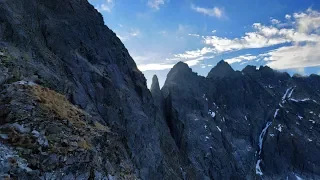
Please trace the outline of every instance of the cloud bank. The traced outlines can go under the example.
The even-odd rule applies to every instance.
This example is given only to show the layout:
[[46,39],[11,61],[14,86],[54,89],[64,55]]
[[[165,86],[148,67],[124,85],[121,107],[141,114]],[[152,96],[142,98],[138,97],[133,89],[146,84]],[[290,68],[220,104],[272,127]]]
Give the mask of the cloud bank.
[[[184,61],[191,65],[199,65],[202,60],[209,59],[222,54],[226,54],[232,52],[250,49],[260,49],[266,52],[255,55],[247,54],[226,59],[227,63],[243,63],[254,60],[261,60],[265,61],[265,64],[276,69],[281,69],[300,68],[316,66],[320,66],[320,12],[313,10],[310,8],[302,12],[284,15],[283,20],[271,18],[269,26],[261,23],[256,23],[252,24],[252,30],[247,32],[242,36],[234,38],[223,37],[215,35],[202,36],[197,34],[189,34],[189,36],[197,36],[203,43],[203,47],[199,49],[191,50],[182,53],[171,55],[173,56],[166,59],[167,64],[155,64],[149,65],[147,64],[139,66],[140,70],[155,70],[171,68],[173,64],[179,61]],[[210,16],[221,17],[223,13],[216,10],[203,8],[192,5],[192,9],[200,13]],[[264,50],[264,48],[270,48],[273,50]]]

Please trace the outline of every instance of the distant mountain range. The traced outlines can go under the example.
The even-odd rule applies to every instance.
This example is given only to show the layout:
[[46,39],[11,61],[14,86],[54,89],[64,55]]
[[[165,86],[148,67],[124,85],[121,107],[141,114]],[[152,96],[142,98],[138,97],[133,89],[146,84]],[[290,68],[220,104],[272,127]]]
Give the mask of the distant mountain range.
[[[317,141],[319,134],[317,127],[320,117],[319,107],[320,97],[320,76],[314,75],[307,77],[290,76],[286,73],[278,72],[266,66],[262,66],[258,69],[253,66],[248,66],[241,71],[234,71],[227,62],[221,61],[209,73],[207,77],[198,76],[185,64],[181,62],[175,65],[171,70],[161,91],[153,84],[151,90],[156,103],[159,108],[165,115],[171,134],[180,150],[185,154],[197,170],[203,173],[205,177],[212,179],[270,179],[318,179],[319,156],[315,152],[319,152]],[[157,84],[156,77],[154,83]]]

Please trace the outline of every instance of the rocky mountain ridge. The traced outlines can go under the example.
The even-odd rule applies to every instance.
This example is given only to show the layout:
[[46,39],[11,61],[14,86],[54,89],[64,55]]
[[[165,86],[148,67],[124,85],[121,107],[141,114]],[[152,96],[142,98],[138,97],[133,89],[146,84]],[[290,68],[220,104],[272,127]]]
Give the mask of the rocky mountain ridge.
[[[25,179],[43,179],[44,174],[53,173],[52,177],[47,179],[108,179],[134,179],[138,177],[142,179],[182,179],[185,173],[191,177],[196,174],[193,169],[179,152],[164,125],[162,117],[156,109],[150,92],[146,86],[146,81],[143,75],[137,68],[133,60],[119,38],[104,24],[102,16],[85,0],[47,0],[43,1],[33,0],[16,0],[12,1],[2,0],[0,4],[0,60],[1,103],[1,125],[7,129],[13,126],[15,122],[24,127],[23,123],[19,119],[10,117],[11,109],[7,110],[7,105],[18,101],[19,96],[8,97],[7,85],[21,81],[36,84],[42,88],[47,88],[66,97],[67,101],[90,116],[90,121],[93,125],[98,123],[111,130],[111,134],[102,133],[98,139],[98,143],[92,143],[88,152],[93,152],[103,167],[97,166],[93,163],[87,163],[86,168],[69,168],[62,171],[58,170],[64,164],[49,158],[61,166],[51,169],[43,169],[39,166],[31,166],[31,164],[42,164],[45,159],[41,158],[32,159],[34,153],[46,153],[50,156],[48,149],[41,149],[35,152],[19,144],[12,144],[2,139],[1,144],[6,149],[14,148],[15,152],[27,162],[30,172],[16,173],[15,169],[16,165],[7,161],[8,154],[3,154],[4,170],[1,176]],[[35,130],[45,137],[50,136],[51,132],[46,131],[45,126],[34,126],[47,122],[41,117],[34,123],[26,124],[31,131]],[[65,162],[70,162],[67,167],[80,166],[79,162],[88,161],[85,159],[71,160],[59,151],[53,155]],[[57,117],[58,121],[54,121],[56,127],[62,127],[59,120],[69,122],[71,117],[65,116],[55,116],[56,112],[50,106],[48,116]],[[110,159],[102,154],[108,141],[114,144],[112,152],[118,152]],[[81,138],[84,134],[74,134],[73,127],[68,127],[70,133]],[[48,139],[49,150],[55,144]],[[7,134],[4,128],[1,132],[6,139]],[[125,172],[118,170],[119,166],[125,168]],[[67,138],[67,150],[70,144]],[[19,136],[25,135],[18,132]],[[24,110],[30,112],[29,108]],[[29,162],[36,159],[34,163]],[[30,153],[23,154],[26,151]],[[37,176],[33,175],[35,171]]]
[[150,92],[146,86],[146,80],[120,40],[103,22],[102,16],[85,0],[0,0],[0,178],[5,179],[247,179],[319,179],[319,127],[320,77],[315,75],[308,77],[291,77],[285,73],[280,73],[267,67],[256,68],[249,66],[242,71],[235,71],[223,60],[205,77],[197,76],[186,63],[179,62],[169,71],[164,87],[160,89],[157,77],[154,77]]
[[258,69],[253,66],[248,66],[241,71],[234,71],[226,62],[221,61],[209,73],[207,77],[198,76],[185,64],[180,62],[169,72],[165,83],[161,90],[165,101],[164,110],[166,114],[168,125],[172,135],[181,151],[187,155],[193,165],[209,179],[300,179],[319,179],[318,162],[318,156],[315,152],[319,152],[318,138],[319,134],[318,126],[320,115],[319,109],[320,95],[319,83],[320,75],[311,75],[307,77],[291,76],[289,74],[276,71],[266,66],[262,66]]

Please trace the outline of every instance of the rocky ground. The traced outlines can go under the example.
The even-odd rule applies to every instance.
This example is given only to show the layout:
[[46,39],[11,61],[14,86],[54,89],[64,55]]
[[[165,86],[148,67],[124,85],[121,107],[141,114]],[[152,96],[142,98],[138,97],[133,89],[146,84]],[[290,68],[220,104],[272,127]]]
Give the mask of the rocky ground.
[[97,121],[88,114],[68,102],[64,96],[51,90],[42,87],[31,82],[19,81],[6,86],[1,91],[0,102],[0,121],[0,145],[2,150],[0,156],[1,160],[0,169],[3,178],[34,179],[101,179],[102,177],[126,179],[136,179],[134,167],[128,155],[127,148],[123,144],[124,138],[110,131],[108,127]]

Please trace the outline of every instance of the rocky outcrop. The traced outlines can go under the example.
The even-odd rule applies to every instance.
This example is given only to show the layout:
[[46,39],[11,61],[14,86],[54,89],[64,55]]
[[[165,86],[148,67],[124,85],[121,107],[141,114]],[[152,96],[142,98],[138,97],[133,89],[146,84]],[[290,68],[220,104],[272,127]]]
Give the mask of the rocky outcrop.
[[[104,147],[93,149],[96,157],[104,163],[108,162],[126,166],[129,159],[130,171],[124,170],[130,175],[143,179],[182,179],[187,173],[190,178],[195,174],[188,161],[182,158],[168,131],[161,129],[166,126],[162,115],[157,110],[150,92],[146,86],[146,81],[143,75],[137,68],[135,63],[122,43],[112,31],[104,25],[102,16],[85,0],[47,0],[43,1],[33,0],[14,0],[12,1],[0,1],[0,68],[1,72],[0,85],[2,89],[7,85],[20,81],[32,82],[66,96],[67,101],[88,114],[94,121],[109,127],[113,133],[120,137],[118,154],[123,151],[128,152],[128,156],[124,153],[120,156],[115,156],[108,159],[104,155]],[[105,175],[109,174],[110,168],[90,165],[90,164],[77,169],[73,174],[86,174],[89,166],[93,167],[92,172],[98,171]],[[58,171],[66,175],[63,163],[58,167],[52,167],[48,170],[36,167],[38,177],[49,171]],[[108,137],[100,135],[97,141],[106,143],[100,146],[108,146]],[[73,162],[78,166],[88,161],[80,157]],[[114,176],[118,176],[122,171],[113,165]],[[3,142],[5,146],[18,152],[16,147],[9,143]],[[67,128],[71,136],[79,136],[71,129]],[[8,116],[1,116],[1,121],[8,121]],[[20,176],[20,174],[9,173],[10,176]],[[42,128],[38,129],[34,127],[43,136]],[[47,122],[39,121],[39,126]],[[61,124],[55,124],[59,127],[65,127]],[[28,164],[30,159],[26,158]],[[1,105],[6,104],[5,100]]]
[[308,77],[291,77],[286,73],[282,73],[265,66],[258,68],[249,65],[241,72],[232,70],[226,62],[221,61],[211,70],[206,78],[197,75],[185,64],[178,63],[169,73],[166,81],[162,89],[166,101],[165,106],[168,124],[172,134],[178,146],[184,153],[199,172],[208,179],[278,179],[295,178],[318,179],[319,175],[318,170],[319,166],[318,159],[319,148],[316,138],[319,132],[317,125],[320,114],[319,107],[319,76],[315,75]]
[[162,92],[160,89],[159,82],[158,83],[158,78],[155,74],[152,79],[152,82],[150,90],[151,93],[156,106],[162,111],[163,111],[163,107],[164,99]]
[[[68,102],[66,98],[62,95],[53,91],[30,82],[23,81],[19,81],[7,86],[2,90],[0,98],[1,125],[0,130],[0,141],[1,152],[0,156],[1,160],[0,169],[1,178],[36,179],[103,179],[103,177],[109,178],[132,179],[137,178],[134,166],[131,161],[128,150],[124,143],[126,139],[111,131],[107,126],[102,124],[90,115]],[[107,141],[101,141],[101,139],[107,139]]]

